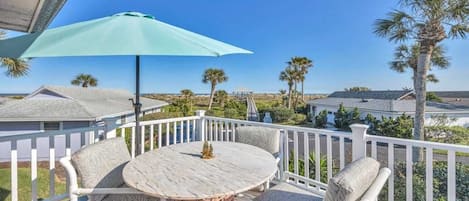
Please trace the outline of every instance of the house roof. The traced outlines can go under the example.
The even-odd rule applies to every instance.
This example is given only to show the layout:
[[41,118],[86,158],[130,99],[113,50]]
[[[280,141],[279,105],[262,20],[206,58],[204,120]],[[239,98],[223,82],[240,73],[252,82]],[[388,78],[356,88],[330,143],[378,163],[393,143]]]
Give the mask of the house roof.
[[469,91],[435,91],[431,92],[438,96],[438,97],[445,98],[469,98]]
[[56,15],[61,9],[64,4],[65,4],[66,0],[0,0],[0,28],[5,29],[18,31],[25,32],[35,32],[44,30],[50,23]]
[[411,94],[413,94],[413,90],[385,90],[381,91],[360,91],[356,92],[352,91],[337,91],[329,95],[328,97],[333,98],[346,98],[367,99],[373,99],[394,100],[399,100]]
[[[0,106],[0,121],[90,121],[99,120],[106,117],[114,117],[133,113],[133,107],[128,99],[133,98],[133,94],[125,90],[92,88],[52,86],[44,86],[29,95],[21,100],[9,101]],[[148,110],[161,107],[168,104],[162,101],[141,97],[142,107],[142,111]]]
[[[337,107],[342,104],[347,108],[357,108],[363,110],[382,112],[412,113],[416,112],[415,111],[415,100],[393,100],[373,99],[369,99],[365,100],[356,98],[332,98],[328,97],[323,99],[318,99],[307,102],[312,105],[320,105],[324,106]],[[443,103],[427,102],[426,112],[431,113],[469,113],[469,107],[465,106]]]

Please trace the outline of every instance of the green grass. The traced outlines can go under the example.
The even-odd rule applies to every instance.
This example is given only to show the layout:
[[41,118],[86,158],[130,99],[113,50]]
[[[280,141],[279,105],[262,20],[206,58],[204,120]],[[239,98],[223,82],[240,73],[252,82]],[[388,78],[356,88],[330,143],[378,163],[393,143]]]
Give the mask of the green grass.
[[[30,168],[18,168],[18,191],[19,201],[24,201],[31,200],[31,185]],[[11,172],[9,168],[0,168],[0,200],[11,200]],[[48,169],[39,168],[37,173],[38,177],[37,184],[38,194],[38,198],[49,198],[49,173]],[[65,181],[61,181],[56,178],[55,181],[55,188],[56,194],[61,194],[65,192]]]

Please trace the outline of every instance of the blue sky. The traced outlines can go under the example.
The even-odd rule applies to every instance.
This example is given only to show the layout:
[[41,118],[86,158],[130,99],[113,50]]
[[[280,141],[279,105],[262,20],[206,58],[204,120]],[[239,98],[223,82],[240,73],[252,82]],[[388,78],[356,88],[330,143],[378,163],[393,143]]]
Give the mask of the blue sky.
[[[151,14],[159,20],[253,51],[254,55],[230,55],[218,58],[204,57],[142,57],[142,93],[173,93],[187,87],[197,93],[205,93],[209,91],[209,86],[201,82],[203,70],[209,67],[223,68],[229,77],[229,81],[218,86],[230,92],[239,87],[249,88],[257,92],[276,92],[280,89],[285,89],[287,85],[278,80],[279,72],[285,68],[285,63],[291,56],[306,56],[314,61],[314,66],[306,77],[305,88],[306,93],[326,93],[353,86],[365,86],[374,89],[400,89],[404,87],[411,87],[410,73],[399,74],[389,69],[388,63],[392,58],[392,50],[396,45],[376,36],[372,32],[375,19],[384,17],[387,12],[397,7],[397,1],[387,1],[365,0],[360,1],[336,0],[323,1],[315,0],[292,0],[286,1],[254,0],[200,0],[196,1],[178,0],[141,0],[137,1],[123,0],[104,1],[88,0],[69,0],[50,26],[55,27],[106,16],[125,11],[137,11]],[[0,93],[30,92],[42,85],[70,85],[70,80],[79,73],[89,73],[98,78],[100,87],[111,88],[121,88],[134,91],[134,57],[77,57],[75,58],[39,58],[31,61],[31,71],[27,77],[13,79],[0,74]],[[429,90],[468,90],[469,66],[469,51],[468,40],[445,41],[452,66],[447,70],[434,70],[441,81],[437,84],[429,84]],[[18,34],[10,32],[10,36]]]

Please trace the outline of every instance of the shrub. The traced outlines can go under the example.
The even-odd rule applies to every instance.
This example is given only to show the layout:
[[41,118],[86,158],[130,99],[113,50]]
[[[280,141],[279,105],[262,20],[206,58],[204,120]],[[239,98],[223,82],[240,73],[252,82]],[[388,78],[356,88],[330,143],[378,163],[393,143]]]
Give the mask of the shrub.
[[[271,108],[269,112],[270,112],[272,118],[275,123],[285,122],[291,119],[294,115],[294,111],[290,109],[283,107],[274,107],[276,108]],[[265,112],[267,112],[266,110]]]
[[237,110],[233,108],[226,108],[224,111],[224,117],[234,119],[240,119],[240,116],[238,110]]
[[[434,200],[447,200],[447,163],[444,161],[435,161],[433,164],[433,192]],[[460,200],[469,200],[469,179],[469,166],[458,162],[456,164],[456,197]],[[426,166],[425,162],[417,162],[413,164],[413,198],[422,198],[424,201],[426,188],[425,183]],[[406,173],[406,164],[403,162],[398,162],[395,167],[395,174],[394,187],[395,189],[394,200],[406,200],[406,181],[405,177]],[[386,200],[387,192],[387,186],[386,184],[380,195],[380,200]]]
[[350,125],[356,123],[362,123],[362,121],[360,118],[360,113],[358,109],[359,108],[355,108],[350,112],[348,112],[343,105],[344,104],[340,104],[338,111],[335,114],[334,123],[335,121],[335,127],[341,130],[350,130]]
[[[321,182],[326,183],[327,183],[327,159],[324,154],[323,156],[321,156],[319,160],[320,162],[320,178]],[[309,178],[315,178],[316,169],[315,167],[316,161],[316,157],[314,152],[311,152],[309,156]],[[306,177],[305,174],[304,160],[299,158],[298,163],[298,174]],[[288,168],[289,172],[293,172],[294,174],[294,159],[293,152],[290,152],[289,161],[289,166]]]
[[306,122],[307,118],[308,117],[304,114],[294,114],[292,118],[292,121],[296,122],[294,123],[297,124],[301,124]]
[[339,107],[338,111],[335,114],[335,115],[334,119],[335,127],[339,129],[348,130],[347,116],[347,112],[343,104],[340,104]]
[[428,138],[428,140],[438,142],[453,144],[456,144],[469,145],[469,129],[459,126],[430,126],[432,127],[427,127],[425,128],[425,132]]
[[327,124],[327,115],[328,111],[326,110],[322,110],[318,115],[314,117],[314,127],[317,128],[326,128]]

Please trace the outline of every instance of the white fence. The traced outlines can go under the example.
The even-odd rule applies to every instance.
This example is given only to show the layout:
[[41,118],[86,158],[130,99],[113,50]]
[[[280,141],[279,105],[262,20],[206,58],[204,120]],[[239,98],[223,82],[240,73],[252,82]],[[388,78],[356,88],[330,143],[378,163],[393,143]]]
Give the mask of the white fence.
[[[243,126],[260,126],[280,129],[283,134],[282,145],[283,160],[280,167],[281,178],[291,180],[305,187],[322,191],[326,187],[324,183],[345,166],[353,160],[367,155],[377,159],[392,170],[393,174],[389,180],[384,198],[388,200],[395,200],[396,165],[402,157],[405,163],[405,200],[415,200],[412,175],[414,171],[412,152],[413,147],[423,148],[425,155],[425,198],[421,199],[433,200],[433,161],[440,160],[447,161],[447,200],[463,199],[456,194],[456,171],[457,153],[469,153],[469,146],[464,146],[411,140],[367,135],[366,131],[367,127],[363,125],[352,125],[352,132],[343,132],[254,122],[214,117],[204,116],[204,111],[198,111],[196,116],[148,121],[141,122],[142,150],[135,150],[135,124],[131,123],[119,126],[109,123],[103,126],[51,132],[0,137],[0,144],[9,144],[11,183],[11,200],[18,201],[18,145],[25,146],[25,141],[29,145],[30,159],[27,165],[30,170],[30,177],[31,183],[30,190],[31,200],[38,200],[38,150],[48,150],[49,192],[45,197],[49,200],[59,200],[65,198],[67,194],[59,194],[55,192],[56,160],[62,156],[70,156],[73,152],[81,147],[109,137],[120,136],[127,139],[132,157],[139,153],[178,143],[187,143],[193,141],[207,140],[212,141],[233,141],[236,137],[236,127]],[[58,138],[64,138],[64,154],[57,150],[63,149],[56,146]],[[435,154],[434,150],[443,151],[447,154]],[[49,143],[36,143],[47,138]]]

